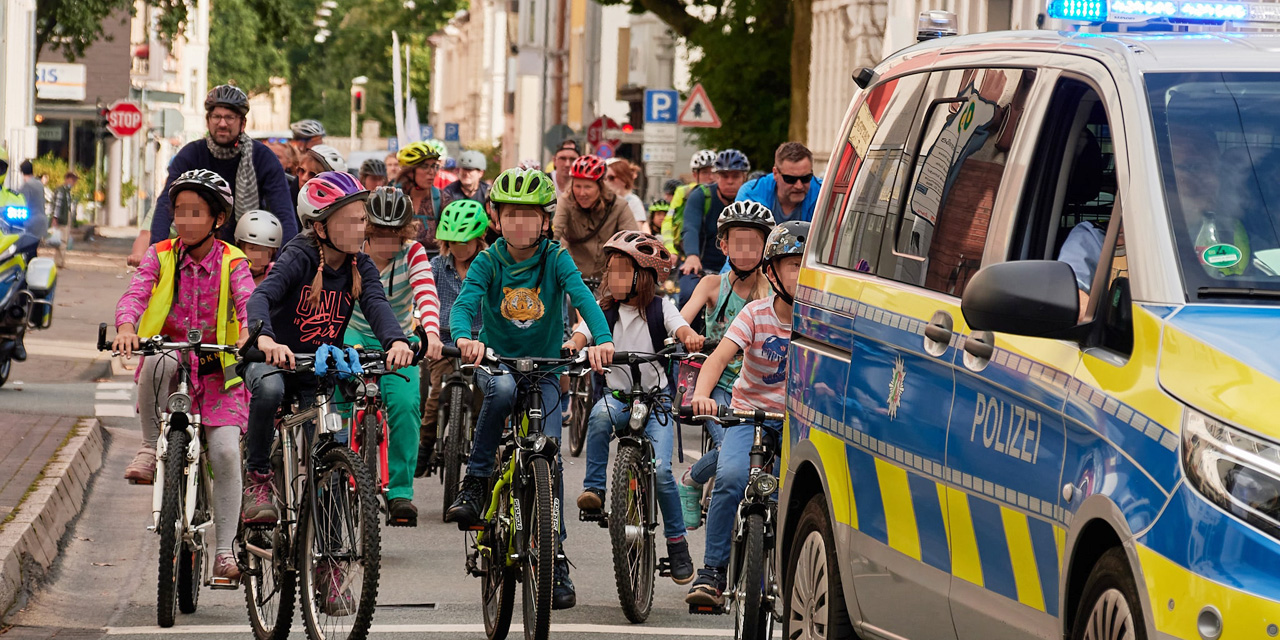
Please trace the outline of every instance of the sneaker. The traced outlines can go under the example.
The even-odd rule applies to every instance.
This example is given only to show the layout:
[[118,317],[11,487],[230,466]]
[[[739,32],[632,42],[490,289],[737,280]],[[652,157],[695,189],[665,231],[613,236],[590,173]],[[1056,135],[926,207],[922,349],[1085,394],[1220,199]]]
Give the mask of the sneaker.
[[318,594],[322,595],[321,609],[326,615],[334,617],[342,617],[352,615],[356,609],[356,603],[349,587],[345,584],[346,578],[346,571],[343,563],[330,560],[322,560],[315,569],[316,590]]
[[580,495],[577,499],[577,505],[580,510],[586,512],[598,512],[603,509],[605,492],[601,489],[587,488]]
[[718,608],[724,606],[724,598],[723,594],[726,586],[726,575],[725,568],[705,567],[699,571],[696,579],[685,600],[691,605],[713,606]]
[[418,510],[411,500],[406,498],[397,498],[390,500],[388,507],[388,526],[413,527],[417,527],[417,522]]
[[125,470],[124,478],[134,484],[153,484],[156,470],[156,451],[155,447],[144,446],[137,453]]
[[216,555],[213,563],[211,586],[215,588],[223,588],[232,589],[238,587],[241,573],[233,554],[229,552],[223,552]]
[[460,528],[468,528],[480,523],[481,512],[486,500],[486,479],[468,475],[463,478],[458,496],[446,512],[444,518],[446,522],[456,522]]
[[563,610],[573,608],[576,604],[576,592],[573,584],[569,577],[569,565],[567,559],[560,559],[555,562],[554,568],[552,610]]
[[688,531],[698,529],[702,523],[702,499],[703,489],[701,485],[690,486],[682,482],[677,484],[685,527]]
[[242,501],[242,522],[246,524],[275,524],[278,518],[277,510],[273,502],[273,474],[250,471],[246,473]]
[[672,579],[677,584],[681,585],[688,584],[694,577],[694,566],[689,551],[687,540],[682,536],[677,542],[667,541],[668,562]]

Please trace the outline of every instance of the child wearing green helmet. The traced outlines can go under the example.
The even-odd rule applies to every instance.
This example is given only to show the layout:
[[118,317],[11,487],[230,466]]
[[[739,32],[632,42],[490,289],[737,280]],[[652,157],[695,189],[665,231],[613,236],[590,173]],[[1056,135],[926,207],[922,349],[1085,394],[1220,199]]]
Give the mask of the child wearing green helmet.
[[[440,327],[440,339],[444,345],[454,346],[449,327],[451,310],[476,256],[488,246],[484,237],[491,221],[483,205],[475,200],[461,199],[449,203],[442,213],[437,229],[437,240],[441,253],[430,261],[439,301]],[[454,369],[452,359],[437,359],[429,363],[430,392],[423,409],[418,460],[416,474],[419,478],[426,474],[431,465],[431,457],[438,440],[438,410],[443,381]],[[472,323],[472,332],[477,335],[481,326],[478,316]],[[479,396],[474,396],[477,402],[472,415],[479,415]]]
[[[475,257],[450,314],[449,329],[466,363],[480,363],[487,347],[506,357],[559,357],[563,336],[563,306],[567,294],[588,325],[596,345],[586,349],[592,368],[598,372],[613,359],[613,345],[610,327],[567,250],[545,237],[556,200],[555,188],[549,176],[537,170],[509,169],[496,178],[490,197],[496,208],[496,225],[503,236]],[[445,520],[468,527],[478,522],[487,498],[487,479],[492,475],[503,426],[515,403],[518,383],[514,376],[492,376],[477,370],[477,388],[484,398],[475,429],[473,448],[458,497],[445,513]],[[554,377],[542,379],[544,434],[557,440],[561,435],[560,388]],[[552,606],[556,609],[568,609],[577,602],[566,559],[555,561]],[[472,323],[478,315],[484,320],[478,336],[473,332]],[[555,494],[564,495],[559,480]]]

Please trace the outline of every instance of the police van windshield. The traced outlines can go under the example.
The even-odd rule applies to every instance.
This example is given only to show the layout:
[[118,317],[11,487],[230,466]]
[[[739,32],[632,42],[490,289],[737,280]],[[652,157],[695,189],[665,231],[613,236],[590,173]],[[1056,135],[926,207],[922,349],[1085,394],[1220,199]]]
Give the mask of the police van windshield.
[[1200,302],[1280,304],[1280,73],[1148,73],[1145,79],[1150,101],[1164,189],[1188,301]]

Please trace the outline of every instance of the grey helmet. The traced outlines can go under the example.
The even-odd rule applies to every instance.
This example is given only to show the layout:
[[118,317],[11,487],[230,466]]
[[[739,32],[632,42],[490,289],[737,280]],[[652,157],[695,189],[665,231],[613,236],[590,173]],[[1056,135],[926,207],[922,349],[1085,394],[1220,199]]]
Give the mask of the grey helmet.
[[239,219],[235,229],[235,239],[237,243],[244,242],[271,247],[277,249],[281,248],[283,231],[279,220],[271,212],[263,210],[254,210],[246,213]]
[[368,176],[383,177],[387,177],[386,165],[384,161],[376,158],[370,158],[362,162],[359,172],[360,177]]
[[716,159],[716,152],[709,149],[704,149],[695,153],[692,157],[690,163],[691,170],[699,170],[711,168],[714,164]]
[[228,108],[244,117],[250,109],[247,93],[235,86],[224,84],[215,87],[207,93],[204,105],[207,113],[218,107]]
[[478,169],[482,171],[487,170],[487,162],[483,152],[472,150],[462,151],[457,162],[459,169]]
[[308,139],[316,137],[322,137],[326,135],[326,131],[322,123],[313,119],[304,119],[290,125],[294,140],[304,139]]
[[321,163],[325,171],[330,171],[347,172],[347,164],[341,153],[336,149],[328,145],[321,144],[309,149],[307,153],[318,159]]
[[369,223],[380,227],[401,228],[408,224],[412,216],[412,203],[408,195],[399,188],[391,186],[384,186],[373,189],[365,203]]
[[717,221],[717,239],[722,237],[733,227],[746,227],[759,229],[768,236],[774,228],[775,222],[771,210],[760,203],[748,200],[732,202],[722,210]]

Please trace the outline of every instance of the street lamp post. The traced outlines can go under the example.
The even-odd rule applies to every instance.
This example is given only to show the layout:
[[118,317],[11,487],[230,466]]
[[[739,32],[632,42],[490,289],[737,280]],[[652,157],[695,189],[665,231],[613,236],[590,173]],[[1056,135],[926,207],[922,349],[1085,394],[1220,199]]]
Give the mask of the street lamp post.
[[364,93],[364,87],[368,81],[367,76],[359,76],[351,80],[351,92],[352,96],[351,109],[350,147],[348,155],[356,150],[357,138],[358,113],[363,113],[365,108],[364,103],[365,98]]

